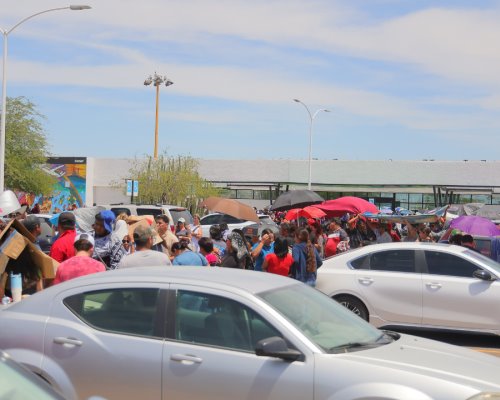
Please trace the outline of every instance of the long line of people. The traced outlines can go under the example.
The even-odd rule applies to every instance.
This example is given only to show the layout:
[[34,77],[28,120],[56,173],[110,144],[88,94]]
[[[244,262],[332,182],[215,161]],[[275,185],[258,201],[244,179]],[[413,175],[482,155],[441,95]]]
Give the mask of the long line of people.
[[[75,216],[72,212],[62,212],[58,219],[58,237],[52,245],[50,256],[60,263],[54,282],[45,282],[45,285],[104,270],[142,266],[165,265],[184,266],[182,265],[248,269],[288,276],[314,287],[318,270],[327,257],[355,248],[372,244],[396,241],[436,241],[442,226],[438,224],[412,226],[408,221],[402,225],[375,223],[360,216],[315,220],[286,221],[277,216],[279,231],[251,229],[246,232],[239,230],[229,231],[225,225],[215,225],[210,228],[210,237],[203,237],[198,215],[194,219],[194,223],[190,226],[182,217],[178,220],[174,231],[170,229],[170,218],[166,215],[157,215],[145,225],[141,224],[130,232],[126,214],[115,217],[113,212],[105,210],[96,215],[93,230],[82,235],[77,232]],[[24,220],[26,227],[36,235],[38,224],[31,217]],[[38,278],[35,290],[41,290],[43,286]],[[464,244],[469,242],[471,238],[465,237]],[[458,236],[450,240],[459,240]]]

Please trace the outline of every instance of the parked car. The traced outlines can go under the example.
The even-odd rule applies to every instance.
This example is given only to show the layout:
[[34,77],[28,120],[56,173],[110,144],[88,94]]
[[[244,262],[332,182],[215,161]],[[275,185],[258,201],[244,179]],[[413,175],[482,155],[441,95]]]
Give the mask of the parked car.
[[62,396],[49,386],[48,383],[35,374],[16,362],[6,353],[0,350],[0,399],[11,400],[65,400]]
[[252,227],[257,227],[260,231],[266,227],[278,233],[279,229],[275,222],[267,215],[263,214],[258,214],[259,220],[258,224],[253,221],[249,221],[221,213],[213,213],[205,216],[200,219],[200,224],[202,228],[203,236],[209,237],[209,230],[212,225],[227,224],[230,231],[234,229],[240,229],[245,231],[245,228]]
[[317,290],[289,278],[254,271],[220,268],[190,268],[142,267],[91,274],[56,285],[0,310],[0,343],[15,359],[37,372],[70,400],[95,394],[110,399],[158,399],[181,398],[193,400],[246,399],[368,399],[488,399],[500,395],[500,359],[468,349],[402,334],[381,331],[359,318]]
[[390,243],[368,246],[338,255],[324,261],[323,265],[318,271],[317,288],[377,327],[390,326],[426,327],[427,328],[461,330],[500,334],[500,308],[492,306],[500,301],[500,264],[493,260],[467,248],[453,245],[425,243]]
[[183,207],[172,205],[152,205],[120,204],[112,204],[110,205],[103,205],[105,208],[114,212],[117,217],[120,213],[125,213],[128,215],[142,216],[143,215],[152,215],[154,216],[163,214],[168,216],[171,222],[171,227],[175,227],[179,218],[183,217],[188,225],[193,223],[193,218],[189,210]]

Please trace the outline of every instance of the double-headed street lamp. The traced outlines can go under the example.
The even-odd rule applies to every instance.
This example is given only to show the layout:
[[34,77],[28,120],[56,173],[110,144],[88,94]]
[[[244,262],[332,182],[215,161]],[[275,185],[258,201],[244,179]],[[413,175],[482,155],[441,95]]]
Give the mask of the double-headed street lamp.
[[91,9],[91,7],[87,5],[71,5],[69,6],[49,9],[36,13],[25,18],[9,29],[0,29],[3,36],[3,67],[2,90],[2,103],[0,135],[0,193],[4,191],[5,171],[5,146],[6,114],[6,110],[7,106],[6,101],[7,96],[6,92],[7,82],[7,61],[8,39],[8,35],[23,23],[32,18],[45,13],[62,10],[73,10],[77,11],[80,10]]
[[173,84],[173,82],[165,76],[162,77],[155,72],[153,76],[150,75],[144,82],[144,86],[148,86],[152,84],[156,87],[156,111],[155,126],[154,149],[154,159],[156,160],[158,157],[158,128],[159,106],[159,91],[160,87],[164,82],[166,87],[167,87]]
[[307,111],[310,118],[309,141],[309,154],[308,159],[309,163],[308,184],[308,189],[311,190],[312,167],[312,144],[313,128],[313,124],[316,117],[319,112],[331,112],[327,109],[319,109],[314,112],[312,115],[307,105],[298,99],[293,99],[294,101],[303,105]]

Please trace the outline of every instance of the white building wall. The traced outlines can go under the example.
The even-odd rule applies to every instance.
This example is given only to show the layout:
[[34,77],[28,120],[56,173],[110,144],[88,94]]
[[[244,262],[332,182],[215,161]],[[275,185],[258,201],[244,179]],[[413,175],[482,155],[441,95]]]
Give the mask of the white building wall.
[[[357,191],[364,191],[432,193],[432,185],[462,186],[483,186],[500,187],[500,161],[378,161],[314,160],[312,166],[312,174],[313,190]],[[289,185],[290,189],[306,187],[308,176],[308,160],[215,160],[199,159],[199,172],[202,177],[210,181],[237,184],[261,184],[263,189],[269,185],[278,183]],[[138,160],[128,159],[87,158],[87,204],[125,203],[130,201],[123,190],[116,187],[125,184],[125,179],[132,178],[129,171]],[[267,205],[266,201],[247,201],[259,207],[261,202]],[[403,188],[398,186],[415,186]]]

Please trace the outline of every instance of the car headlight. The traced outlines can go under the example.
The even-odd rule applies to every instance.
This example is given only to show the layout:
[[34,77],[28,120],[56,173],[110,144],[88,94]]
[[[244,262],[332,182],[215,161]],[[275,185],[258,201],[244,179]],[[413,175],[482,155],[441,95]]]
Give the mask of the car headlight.
[[466,400],[500,400],[500,393],[487,392],[483,392],[473,396]]

